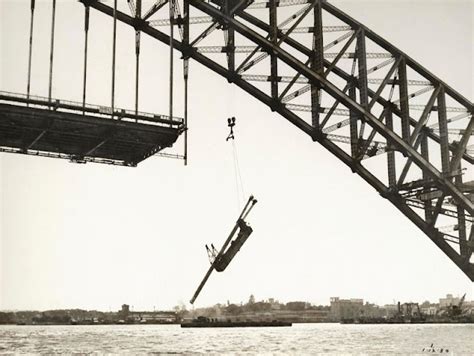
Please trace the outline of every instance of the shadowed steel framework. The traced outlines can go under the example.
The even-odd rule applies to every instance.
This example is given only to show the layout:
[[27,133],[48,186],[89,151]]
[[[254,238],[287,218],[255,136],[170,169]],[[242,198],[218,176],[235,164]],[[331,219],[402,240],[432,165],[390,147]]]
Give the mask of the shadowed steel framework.
[[[187,98],[188,61],[192,59],[227,79],[229,83],[236,85],[282,116],[338,158],[389,201],[436,244],[469,278],[474,281],[473,251],[474,247],[473,210],[474,182],[465,177],[473,177],[473,103],[403,52],[365,26],[324,0],[157,0],[144,12],[141,0],[127,0],[127,11],[119,11],[117,0],[110,5],[94,0],[78,0],[85,6],[86,19],[91,8],[113,18],[115,43],[115,29],[117,21],[129,26],[136,34],[136,99],[138,103],[138,75],[140,48],[140,37],[142,33],[170,46],[170,91],[173,87],[172,57],[175,50],[181,52],[184,63],[185,94]],[[176,123],[174,134],[187,133],[187,105],[184,121],[175,120],[172,114],[173,100],[170,94],[170,121]],[[161,133],[167,146],[174,142],[175,136]],[[88,28],[86,24],[85,31],[86,42]]]

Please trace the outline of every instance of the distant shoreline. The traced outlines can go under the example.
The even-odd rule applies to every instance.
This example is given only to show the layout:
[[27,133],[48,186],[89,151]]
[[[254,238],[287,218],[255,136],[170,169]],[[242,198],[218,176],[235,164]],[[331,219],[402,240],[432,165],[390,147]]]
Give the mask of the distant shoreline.
[[[460,322],[454,321],[432,321],[400,322],[354,322],[324,321],[296,321],[292,324],[329,324],[352,325],[420,325],[424,324],[435,325],[455,324],[462,325],[473,325],[474,321],[464,321]],[[135,326],[158,325],[181,325],[181,322],[153,323],[150,323],[42,323],[31,324],[13,323],[6,323],[0,324],[0,326],[72,326],[70,327],[79,326]]]

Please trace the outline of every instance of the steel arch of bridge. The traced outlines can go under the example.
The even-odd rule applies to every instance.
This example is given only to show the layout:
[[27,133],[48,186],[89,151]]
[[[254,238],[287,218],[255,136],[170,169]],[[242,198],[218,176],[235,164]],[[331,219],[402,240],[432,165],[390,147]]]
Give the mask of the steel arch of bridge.
[[[129,1],[131,16],[95,0],[79,0],[87,7],[91,7],[124,23],[182,52],[185,61],[191,58],[207,67],[241,88],[277,112],[322,145],[348,166],[395,206],[428,236],[470,279],[474,282],[474,265],[471,261],[474,247],[473,206],[474,186],[468,182],[463,182],[462,169],[472,170],[474,158],[467,150],[474,126],[474,107],[472,103],[405,54],[366,27],[325,1],[311,0],[215,0],[211,1],[183,0],[183,11],[181,15],[177,0],[157,0],[150,10],[142,17],[140,0]],[[387,154],[387,167],[384,178],[363,164],[363,160],[379,154]],[[288,29],[277,24],[277,10],[284,6],[294,6],[296,10],[285,24],[293,23]],[[225,40],[224,46],[197,46],[214,31],[223,31]],[[156,28],[162,25],[180,26],[182,37],[181,41]],[[270,74],[243,74],[252,68],[259,68],[267,57],[270,61]],[[324,34],[333,30],[347,33],[324,46]],[[192,41],[189,36],[192,28],[203,23],[211,24]],[[294,38],[293,34],[306,32],[311,38],[311,48]],[[169,2],[171,15],[168,19],[152,20]],[[421,105],[410,105],[410,99],[429,93],[429,99]],[[300,99],[307,91],[311,105],[289,104],[293,99]],[[341,26],[323,26],[324,18],[329,15],[341,22]],[[333,106],[323,108],[321,97],[324,92],[333,98]],[[253,8],[268,11],[267,22],[251,13]],[[372,80],[368,75],[382,69],[387,70],[382,80]],[[255,85],[250,81],[265,81],[270,83],[269,93]],[[353,59],[352,71],[346,70],[340,61],[345,58]],[[325,54],[325,50],[341,44],[345,44],[337,53]],[[225,55],[225,64],[209,56],[217,53]],[[368,62],[374,58],[386,59],[369,69]],[[238,66],[236,53],[250,53]],[[343,136],[330,133],[348,127],[349,135]],[[448,231],[440,224],[447,221],[453,224],[453,231]],[[448,134],[457,129],[459,140],[450,140]],[[349,116],[344,120],[328,125],[338,115]],[[291,76],[279,75],[282,68],[293,71]],[[341,141],[351,144],[349,153],[340,146]],[[421,85],[422,89],[409,94],[409,87]],[[380,51],[375,53],[366,50],[369,43]],[[421,111],[420,117],[416,118],[410,109]],[[298,26],[309,19],[311,27]],[[288,94],[291,88],[303,84],[307,84]],[[430,117],[435,111],[437,119],[434,125]],[[191,17],[191,10],[199,12],[201,16]],[[285,82],[289,83],[282,92],[278,87]],[[300,112],[309,112],[310,118],[306,120]],[[400,99],[393,100],[395,86]],[[236,46],[239,37],[246,45]],[[416,75],[417,80],[409,80],[410,75]],[[377,84],[376,90],[370,88],[370,84]],[[347,51],[355,46],[353,53]],[[337,109],[340,104],[346,109]]]

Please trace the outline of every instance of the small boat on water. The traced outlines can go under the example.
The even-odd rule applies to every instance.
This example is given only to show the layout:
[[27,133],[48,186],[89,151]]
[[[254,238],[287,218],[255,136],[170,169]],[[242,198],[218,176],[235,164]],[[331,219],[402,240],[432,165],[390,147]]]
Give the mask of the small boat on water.
[[252,321],[250,320],[244,321],[222,320],[214,319],[201,316],[197,318],[190,321],[185,321],[181,323],[181,328],[196,327],[246,327],[292,327],[292,322],[287,322],[275,320],[269,321],[264,321],[256,320]]

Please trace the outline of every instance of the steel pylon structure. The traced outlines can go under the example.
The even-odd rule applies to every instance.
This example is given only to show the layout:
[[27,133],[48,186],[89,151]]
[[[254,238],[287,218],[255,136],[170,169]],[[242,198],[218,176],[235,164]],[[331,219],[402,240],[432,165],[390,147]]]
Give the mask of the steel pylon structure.
[[[86,84],[88,20],[91,8],[114,19],[114,68],[117,23],[126,24],[135,34],[136,71],[136,113],[130,113],[130,120],[138,120],[138,81],[141,35],[146,35],[170,47],[170,111],[166,119],[173,121],[173,52],[182,53],[186,104],[189,60],[194,60],[220,75],[266,105],[323,146],[389,201],[436,244],[469,278],[474,282],[474,232],[473,225],[474,173],[473,126],[474,104],[395,46],[325,0],[113,0],[106,3],[96,0],[79,0],[85,7],[84,109]],[[133,165],[159,149],[170,146],[181,132],[187,133],[187,106],[184,107],[185,117],[157,148],[146,146],[137,158],[119,157],[124,164]],[[114,75],[112,85],[112,117],[120,115],[114,108]],[[51,95],[45,105],[51,106]]]

